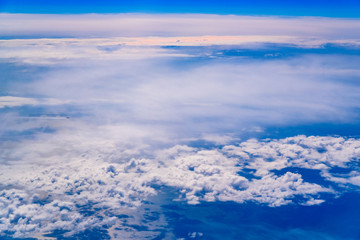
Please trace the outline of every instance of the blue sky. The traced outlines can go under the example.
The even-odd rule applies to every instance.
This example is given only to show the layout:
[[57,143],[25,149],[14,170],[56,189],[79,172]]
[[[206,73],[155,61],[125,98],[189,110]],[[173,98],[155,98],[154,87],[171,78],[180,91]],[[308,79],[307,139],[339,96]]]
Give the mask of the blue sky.
[[93,1],[71,0],[57,1],[35,0],[31,1],[23,0],[0,0],[0,11],[11,13],[116,13],[132,12],[151,13],[203,13],[226,14],[253,15],[271,15],[294,16],[316,16],[339,17],[360,17],[360,1],[356,0],[344,0],[340,1],[332,0],[317,0],[287,1],[279,0],[269,1],[265,0],[247,1],[231,1],[227,0],[223,1],[208,1],[204,0],[192,1],[190,0],[176,1],[154,0],[156,1],[143,0],[109,1],[111,0],[99,1]]

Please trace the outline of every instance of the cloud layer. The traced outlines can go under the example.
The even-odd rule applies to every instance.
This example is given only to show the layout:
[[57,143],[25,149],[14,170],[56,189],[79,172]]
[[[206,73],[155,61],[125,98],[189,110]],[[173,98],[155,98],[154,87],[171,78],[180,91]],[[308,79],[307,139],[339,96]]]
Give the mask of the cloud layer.
[[[213,131],[219,129],[240,130],[245,127],[304,123],[323,122],[351,122],[356,119],[360,92],[356,83],[359,76],[358,56],[326,56],[304,55],[298,57],[257,60],[240,56],[229,62],[226,56],[219,56],[212,54],[203,61],[203,56],[165,58],[127,59],[119,52],[120,59],[108,59],[104,60],[83,58],[79,59],[50,59],[52,63],[32,81],[25,83],[12,81],[11,89],[17,96],[3,96],[0,100],[3,107],[30,105],[34,107],[48,106],[46,111],[53,113],[73,115],[69,108],[77,108],[76,112],[88,121],[99,122],[111,122],[121,124],[128,121],[142,125],[152,123],[153,127],[172,127],[178,134],[183,122],[188,123],[183,127],[196,131]],[[31,56],[19,58],[19,62],[25,59],[35,65],[49,59]],[[215,124],[220,118],[223,124]],[[192,61],[198,62],[189,66]]]
[[310,17],[280,18],[282,17],[255,17],[228,15],[192,14],[97,14],[72,15],[20,14],[0,14],[1,23],[0,28],[1,36],[19,36],[64,37],[135,37],[154,36],[171,37],[178,36],[229,35],[260,35],[310,37],[334,40],[335,39],[359,39],[359,34],[357,30],[360,28],[360,23],[358,19],[342,19],[332,18]]

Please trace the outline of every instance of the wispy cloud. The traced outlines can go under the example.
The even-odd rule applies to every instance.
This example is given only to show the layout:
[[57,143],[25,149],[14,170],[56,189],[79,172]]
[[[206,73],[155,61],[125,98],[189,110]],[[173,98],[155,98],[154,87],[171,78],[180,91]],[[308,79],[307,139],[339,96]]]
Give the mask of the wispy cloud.
[[293,18],[269,17],[253,17],[229,15],[189,14],[105,14],[63,15],[8,14],[0,14],[1,23],[0,30],[2,36],[13,36],[72,37],[133,37],[156,36],[166,37],[216,35],[260,35],[310,37],[332,39],[359,39],[358,29],[360,28],[360,23],[358,19],[344,19],[313,17],[297,17]]
[[[18,90],[23,96],[35,94],[45,99],[55,99],[59,102],[70,102],[81,109],[82,113],[91,117],[93,121],[103,121],[105,118],[112,121],[134,121],[140,123],[155,121],[164,125],[178,123],[180,127],[184,121],[187,129],[196,128],[201,121],[203,130],[212,128],[212,120],[222,119],[222,126],[241,129],[249,124],[287,124],[297,122],[320,122],[326,120],[327,122],[352,121],[356,115],[354,108],[358,107],[359,89],[350,79],[359,77],[356,61],[357,57],[344,57],[301,56],[303,57],[282,60],[225,62],[222,58],[188,67],[183,59],[170,61],[166,58],[147,60],[124,60],[96,61],[88,60],[61,62],[62,68],[50,67],[50,71],[30,83],[13,84],[13,88]],[[341,81],[335,79],[346,79]]]
[[68,103],[70,102],[66,102],[55,99],[47,98],[49,99],[33,98],[22,97],[8,96],[0,96],[0,108],[11,107],[17,107],[27,105],[31,105],[35,106],[42,105],[59,105]]

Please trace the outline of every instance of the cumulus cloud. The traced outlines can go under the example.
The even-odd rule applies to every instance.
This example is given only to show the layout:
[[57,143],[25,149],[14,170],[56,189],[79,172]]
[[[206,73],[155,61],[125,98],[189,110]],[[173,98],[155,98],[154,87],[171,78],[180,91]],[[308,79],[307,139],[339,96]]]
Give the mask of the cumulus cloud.
[[[138,155],[136,151],[131,152],[129,146],[124,146],[116,139],[111,138],[111,133],[106,134],[108,137],[86,136],[80,137],[75,134],[65,139],[58,133],[56,137],[47,136],[36,140],[19,142],[6,151],[2,151],[2,159],[13,158],[1,170],[0,178],[2,183],[1,198],[1,229],[11,232],[15,236],[22,237],[62,229],[69,230],[69,234],[80,232],[90,226],[126,226],[126,222],[116,216],[127,214],[134,217],[136,210],[146,203],[146,200],[157,195],[159,190],[158,186],[168,186],[176,189],[175,200],[196,204],[202,201],[233,201],[237,202],[254,201],[274,207],[288,204],[299,203],[305,205],[316,205],[325,202],[321,194],[330,194],[336,196],[355,184],[359,171],[350,166],[360,158],[360,141],[356,139],[348,139],[333,137],[298,136],[284,139],[259,141],[253,139],[233,145],[227,145],[206,150],[182,145],[161,149],[151,153]],[[295,167],[321,171],[319,177],[331,182],[337,186],[337,190],[331,187],[322,185],[321,181],[315,183],[306,181],[300,173],[295,172]],[[339,176],[332,173],[332,169],[339,166],[353,171],[348,175]],[[80,207],[86,206],[95,214],[88,215]],[[273,171],[285,169],[280,175]],[[158,224],[167,225],[160,218]],[[245,170],[249,175],[241,175]],[[77,228],[72,227],[75,220]]]

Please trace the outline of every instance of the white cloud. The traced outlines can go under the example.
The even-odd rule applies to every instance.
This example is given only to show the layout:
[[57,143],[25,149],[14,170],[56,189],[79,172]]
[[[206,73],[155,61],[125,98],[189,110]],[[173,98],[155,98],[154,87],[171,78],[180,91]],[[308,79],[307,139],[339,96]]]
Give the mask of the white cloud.
[[[260,48],[265,43],[285,44],[299,47],[320,48],[327,44],[333,44],[356,47],[360,45],[359,35],[360,23],[358,19],[317,18],[310,17],[294,18],[233,16],[229,15],[173,14],[152,15],[142,14],[111,14],[57,15],[15,14],[0,14],[0,35],[9,39],[0,41],[0,54],[1,58],[21,60],[26,63],[37,64],[47,64],[70,59],[77,60],[92,58],[97,60],[112,59],[139,59],[159,57],[188,57],[190,55],[159,48],[161,46],[201,46],[224,45],[235,45],[247,48]],[[265,56],[277,56],[277,53],[266,53]],[[18,39],[25,36],[31,39]]]
[[[109,60],[137,60],[164,57],[191,57],[191,55],[178,53],[160,48],[162,41],[160,40],[159,45],[151,44],[147,46],[141,43],[145,39],[118,39],[109,38],[105,39],[26,39],[4,40],[0,40],[0,47],[1,58],[11,61],[19,61],[25,63],[39,65],[45,65],[59,63],[66,61],[81,61],[85,59],[91,59],[100,61]],[[109,48],[113,48],[113,50],[105,50]],[[112,46],[118,46],[115,48]]]
[[[292,59],[267,61],[247,60],[230,63],[219,59],[202,64],[186,65],[186,59],[178,62],[172,62],[167,58],[147,60],[107,60],[101,61],[87,60],[61,61],[37,78],[27,83],[13,81],[12,86],[20,96],[10,103],[18,106],[30,103],[34,106],[46,106],[45,112],[53,113],[72,114],[75,108],[82,121],[104,124],[108,123],[121,125],[129,121],[141,128],[150,124],[155,128],[163,128],[171,137],[198,138],[209,136],[223,134],[223,130],[228,131],[230,135],[235,135],[244,130],[260,129],[270,125],[324,122],[350,122],[357,118],[355,108],[359,107],[360,91],[349,79],[359,78],[357,67],[358,57],[305,56]],[[9,100],[1,104],[9,106]],[[8,123],[6,128],[11,128],[12,123]],[[37,98],[25,96],[41,96]]]
[[6,96],[0,96],[0,108],[9,107],[15,107],[25,105],[37,105],[38,103],[37,99],[27,98],[22,97]]
[[71,102],[67,101],[62,101],[57,99],[49,98],[30,98],[26,97],[6,96],[0,96],[0,108],[10,107],[19,107],[27,105],[39,106],[40,105],[50,106],[68,104]]
[[[226,136],[215,134],[206,134],[201,137],[202,141],[203,140],[214,143],[218,145],[224,145],[239,139],[235,137],[230,136]],[[198,139],[194,139],[192,140],[196,140]]]
[[261,176],[266,175],[273,169],[282,169],[288,167],[296,167],[321,170],[325,175],[332,167],[341,167],[346,168],[351,161],[356,161],[360,156],[360,142],[356,139],[345,139],[341,137],[336,138],[332,137],[316,137],[312,136],[308,137],[302,136],[297,136],[276,141],[264,142],[260,142],[256,140],[250,140],[240,144],[239,146],[225,146],[224,150],[231,155],[238,156],[246,160],[246,167],[252,169],[256,169],[255,175]]
[[[254,49],[264,48],[266,43],[290,45],[294,47],[305,48],[322,48],[326,44],[335,44],[339,46],[353,46],[360,45],[360,41],[352,39],[348,40],[336,40],[307,38],[305,37],[256,35],[254,36],[205,36],[183,37],[148,37],[126,38],[92,38],[88,39],[74,38],[67,38],[53,39],[49,38],[41,39],[16,39],[0,40],[0,58],[9,60],[38,65],[43,64],[51,64],[58,63],[62,61],[90,59],[101,61],[108,60],[135,60],[170,57],[176,58],[197,57],[199,53],[191,54],[162,48],[160,47],[173,46],[185,47],[188,46],[198,46],[196,47],[218,45],[225,46],[236,46],[241,48]],[[279,53],[266,53],[264,57],[275,56],[279,56]]]
[[[128,214],[136,217],[135,213],[150,197],[158,195],[157,184],[174,187],[178,195],[175,200],[196,204],[202,201],[233,201],[241,203],[245,201],[255,201],[275,207],[297,202],[296,196],[302,196],[301,205],[315,205],[324,203],[320,193],[342,194],[318,183],[306,182],[300,173],[292,172],[291,167],[321,170],[321,175],[345,191],[350,184],[357,184],[358,171],[354,170],[350,175],[335,178],[331,178],[330,170],[335,166],[350,167],[352,162],[360,157],[360,141],[356,139],[346,139],[338,137],[308,137],[302,136],[266,141],[250,140],[237,144],[206,150],[180,145],[148,153],[149,158],[135,151],[131,153],[129,145],[123,145],[112,131],[104,133],[100,129],[93,133],[81,136],[76,133],[60,132],[51,137],[47,136],[40,137],[36,140],[24,141],[12,145],[7,154],[3,155],[1,159],[12,158],[0,171],[2,187],[0,198],[1,209],[0,213],[1,223],[0,228],[15,232],[17,237],[32,236],[59,228],[71,230],[70,234],[92,227],[104,225],[113,226],[121,226],[126,223],[114,217],[100,218],[110,211],[113,215]],[[79,208],[83,204],[97,209],[93,215],[84,215]],[[238,175],[245,169],[255,169],[254,178],[249,178]],[[289,169],[277,176],[273,170]],[[75,220],[77,228],[72,227]],[[326,149],[319,152],[319,148]]]
[[[133,225],[142,223],[146,200],[160,198],[159,185],[171,188],[175,193],[171,199],[194,204],[204,201],[234,201],[239,203],[253,201],[274,207],[290,204],[317,205],[324,202],[323,194],[338,195],[359,185],[359,168],[351,166],[360,158],[360,140],[336,137],[299,136],[281,139],[239,141],[238,135],[245,131],[259,133],[269,126],[281,126],[325,122],[353,122],[359,115],[353,110],[359,108],[360,92],[354,81],[359,78],[359,56],[325,56],[306,55],[268,60],[236,57],[229,61],[211,52],[186,51],[158,47],[169,45],[251,44],[257,42],[275,42],[317,47],[326,42],[355,43],[359,40],[359,21],[321,18],[276,18],[194,15],[97,15],[70,16],[48,15],[15,15],[1,14],[0,29],[4,34],[47,35],[51,34],[84,36],[105,35],[100,39],[37,39],[0,41],[2,60],[17,66],[41,67],[37,76],[27,82],[14,80],[9,88],[18,96],[0,96],[1,119],[0,128],[5,137],[0,146],[0,231],[12,231],[15,237],[33,237],[61,228],[69,231],[70,235],[91,227],[107,225],[113,237],[119,234],[140,239],[155,235],[156,227],[168,225],[164,217],[146,225],[150,230],[139,233]],[[310,181],[294,168],[306,169],[315,173],[319,181]],[[42,112],[56,113],[43,116],[70,116],[65,122],[62,118],[52,121],[41,116]],[[215,147],[204,146],[194,147],[197,140],[215,143]],[[344,174],[335,174],[332,169],[343,168],[351,172]],[[87,215],[81,207],[86,205],[93,212]],[[14,140],[5,138],[10,134],[15,136]],[[117,38],[120,32],[128,38]],[[126,220],[115,217],[126,214]],[[324,186],[322,181],[328,181],[331,186]],[[74,29],[83,29],[76,35]],[[39,117],[26,117],[39,113]],[[6,84],[2,91],[9,90]],[[55,21],[59,29],[53,28]]]
[[[211,138],[219,143],[219,138],[210,136],[224,135],[235,136],[243,131],[260,130],[272,125],[303,124],[325,122],[335,123],[352,122],[359,117],[355,109],[359,107],[360,92],[359,87],[353,82],[360,77],[358,56],[305,55],[268,60],[248,58],[244,56],[229,58],[218,49],[231,50],[234,46],[215,49],[210,47],[203,51],[197,48],[183,49],[162,48],[154,45],[172,44],[177,38],[168,33],[161,37],[127,37],[44,39],[16,39],[0,41],[0,55],[4,61],[31,68],[44,67],[44,71],[36,70],[36,76],[29,81],[11,81],[10,87],[4,86],[4,92],[15,92],[14,96],[0,96],[0,108],[15,106],[19,107],[23,106],[44,107],[44,112],[68,114],[73,113],[83,121],[101,124],[115,124],[122,125],[130,122],[142,128],[155,128],[167,133],[169,139]],[[253,18],[234,16],[138,16],[127,15],[111,16],[49,16],[15,15],[30,19],[35,18],[66,19],[71,17],[88,19],[94,17],[98,22],[102,19],[128,18],[136,22],[137,17],[142,21],[149,18],[160,19],[156,24],[163,23],[161,19],[169,17],[175,21],[186,17],[205,20],[218,19],[229,21],[249,21],[261,25],[264,21],[294,24],[311,20],[306,18],[285,19],[271,18]],[[263,32],[263,35],[233,36],[179,36],[188,44],[202,45],[204,41],[215,43],[219,41],[243,43],[277,41],[300,45],[307,41],[318,41],[306,34],[300,36],[276,35]],[[2,114],[1,118],[6,120],[7,129],[19,129],[30,128],[43,123],[34,119],[20,120],[10,114]],[[317,24],[331,28],[337,26],[356,28],[357,21],[353,20],[325,19],[317,18]],[[315,46],[330,41],[340,41],[325,34]],[[10,18],[17,22],[14,16],[4,14],[3,18]],[[357,39],[344,37],[344,41]],[[221,139],[223,144],[229,140]],[[293,30],[285,28],[284,32]]]

